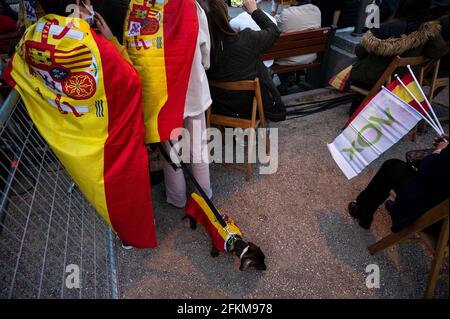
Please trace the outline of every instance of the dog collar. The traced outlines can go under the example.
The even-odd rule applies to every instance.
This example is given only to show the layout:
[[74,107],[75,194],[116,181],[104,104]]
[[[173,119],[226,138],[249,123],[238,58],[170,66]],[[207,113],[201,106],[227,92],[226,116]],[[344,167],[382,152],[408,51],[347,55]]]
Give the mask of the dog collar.
[[248,245],[242,252],[239,258],[242,259],[244,255],[248,252],[250,246]]

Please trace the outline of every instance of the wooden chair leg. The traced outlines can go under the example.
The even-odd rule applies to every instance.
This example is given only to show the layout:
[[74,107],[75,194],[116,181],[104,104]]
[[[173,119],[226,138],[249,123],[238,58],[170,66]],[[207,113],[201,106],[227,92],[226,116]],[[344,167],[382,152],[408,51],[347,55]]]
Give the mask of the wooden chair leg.
[[398,233],[392,233],[386,237],[382,239],[368,248],[371,255],[374,255],[392,246],[397,243],[402,241],[408,238],[412,234],[408,231],[409,232],[403,231],[402,231]]
[[445,257],[448,243],[449,235],[449,219],[447,216],[444,220],[437,245],[434,258],[432,264],[425,293],[425,299],[429,299],[433,298],[434,293],[437,282],[439,278],[439,274],[441,270]]
[[423,216],[414,224],[396,233],[392,233],[369,247],[368,249],[371,255],[374,255],[386,249],[395,244],[403,241],[411,237],[411,235],[420,231],[432,225],[440,220],[446,220],[439,217],[439,209],[435,208],[432,212],[432,214],[428,213],[427,216]]

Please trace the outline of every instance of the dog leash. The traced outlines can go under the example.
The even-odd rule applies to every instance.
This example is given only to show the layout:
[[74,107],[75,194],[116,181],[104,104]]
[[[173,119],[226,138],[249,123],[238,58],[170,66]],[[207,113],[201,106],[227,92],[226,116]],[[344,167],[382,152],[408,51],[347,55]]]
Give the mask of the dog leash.
[[[218,210],[207,195],[194,176],[186,164],[179,157],[180,167],[172,161],[169,155],[166,151],[160,142],[158,145],[161,153],[167,162],[171,165],[174,170],[181,168],[183,171],[189,178],[192,182],[202,198],[204,199],[208,206],[214,214],[216,218],[222,227],[226,230],[229,235],[233,235],[228,232],[227,224]],[[169,142],[172,148],[174,146],[171,140]]]

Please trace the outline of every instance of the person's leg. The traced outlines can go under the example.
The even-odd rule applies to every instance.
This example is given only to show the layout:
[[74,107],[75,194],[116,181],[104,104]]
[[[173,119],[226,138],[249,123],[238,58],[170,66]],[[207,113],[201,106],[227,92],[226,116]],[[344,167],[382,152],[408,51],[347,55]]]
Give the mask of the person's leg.
[[[166,193],[166,202],[179,208],[183,208],[186,204],[187,199],[186,194],[186,185],[183,172],[181,168],[174,170],[172,166],[168,162],[163,155],[161,159],[164,173],[164,177]],[[166,153],[170,155],[171,146],[169,142],[163,142],[162,145],[166,151]]]
[[203,113],[197,116],[185,119],[185,127],[189,132],[191,137],[192,169],[193,174],[196,179],[209,198],[212,198],[212,192],[210,180],[209,161],[209,156],[206,132],[206,123],[205,114]]
[[407,163],[397,159],[393,159],[385,162],[366,188],[359,195],[356,200],[356,205],[350,206],[350,212],[352,215],[360,220],[360,225],[364,228],[370,228],[375,213],[379,206],[385,202],[389,196],[391,191],[399,188],[402,184],[416,173]]

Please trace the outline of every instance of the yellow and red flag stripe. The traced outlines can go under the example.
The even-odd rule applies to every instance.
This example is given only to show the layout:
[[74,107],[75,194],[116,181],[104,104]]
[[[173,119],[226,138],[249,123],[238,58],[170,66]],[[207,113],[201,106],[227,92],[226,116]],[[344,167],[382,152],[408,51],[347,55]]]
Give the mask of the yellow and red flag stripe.
[[[386,87],[387,89],[407,103],[421,114],[424,114],[423,109],[427,111],[427,112],[431,112],[418,86],[414,80],[411,74],[408,74],[401,79],[402,81],[421,104],[423,108],[420,107],[414,99],[402,85],[398,80],[393,81],[391,84]],[[348,121],[345,126],[346,127],[359,115],[372,100],[373,99],[369,99],[361,105]]]
[[157,0],[153,1],[143,0],[131,0],[124,28],[124,39],[130,59],[138,71],[142,79],[144,119],[146,130],[146,143],[155,143],[169,140],[171,132],[176,128],[183,127],[184,113],[186,98],[199,29],[196,7],[194,0]]
[[343,92],[347,89],[351,73],[353,67],[351,65],[346,68],[334,76],[329,80],[329,85],[335,88],[341,92]]
[[47,15],[27,30],[4,74],[8,83],[20,93],[30,117],[43,137],[86,197],[102,217],[106,220],[125,243],[140,248],[154,248],[156,244],[147,151],[144,142],[145,132],[142,113],[142,95],[140,78],[133,66],[124,60],[119,51],[113,44],[97,34],[81,19]]
[[211,209],[203,198],[194,192],[190,198],[185,209],[186,215],[191,217],[199,223],[203,225],[209,234],[213,242],[214,247],[221,252],[226,251],[230,252],[234,245],[234,240],[236,236],[242,238],[242,233],[240,229],[228,215],[221,214],[223,220],[226,224],[226,227],[223,227]]

